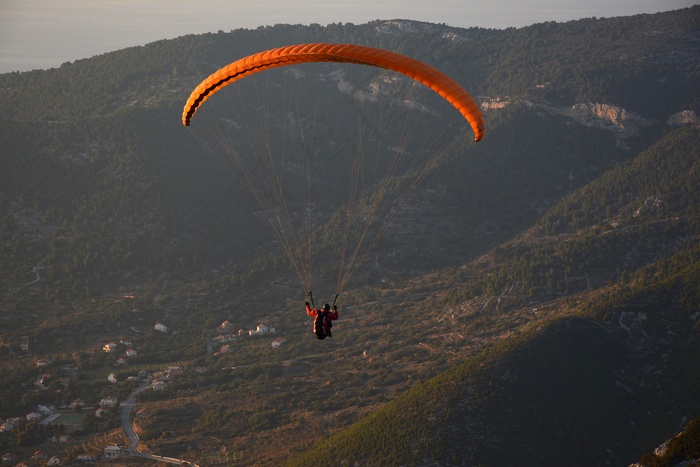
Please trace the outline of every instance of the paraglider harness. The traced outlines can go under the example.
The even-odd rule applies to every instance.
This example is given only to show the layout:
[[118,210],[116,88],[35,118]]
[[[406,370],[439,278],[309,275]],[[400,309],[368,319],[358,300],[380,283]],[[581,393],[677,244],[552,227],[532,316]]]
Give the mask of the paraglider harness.
[[[329,311],[324,309],[323,310],[319,310],[317,314],[314,319],[314,333],[317,339],[324,339],[327,337],[324,324],[326,320],[326,316]],[[330,320],[329,325],[330,327]]]
[[[326,320],[328,323],[328,334],[330,334],[330,329],[332,326],[332,321],[327,319],[327,315],[330,313],[331,307],[330,305],[326,304],[323,309],[319,310],[314,318],[313,330],[316,337],[321,340],[325,339],[327,336],[325,324]],[[313,297],[311,290],[309,290],[308,295],[310,299],[313,309],[316,309],[314,304]],[[334,307],[338,296],[338,295],[337,293],[333,302]]]

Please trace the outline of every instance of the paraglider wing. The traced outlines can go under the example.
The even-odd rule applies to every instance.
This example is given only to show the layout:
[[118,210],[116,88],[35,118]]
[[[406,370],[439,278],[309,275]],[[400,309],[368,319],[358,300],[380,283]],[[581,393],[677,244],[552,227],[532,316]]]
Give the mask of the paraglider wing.
[[403,74],[435,91],[459,111],[470,124],[475,134],[475,141],[479,141],[484,135],[484,121],[480,110],[470,95],[454,80],[440,71],[422,62],[394,52],[370,47],[351,44],[338,44],[316,43],[287,46],[257,53],[238,60],[220,69],[201,82],[191,94],[183,110],[182,120],[184,125],[188,126],[198,107],[210,96],[227,85],[252,74],[271,68],[309,62],[343,62],[374,66],[387,69]]

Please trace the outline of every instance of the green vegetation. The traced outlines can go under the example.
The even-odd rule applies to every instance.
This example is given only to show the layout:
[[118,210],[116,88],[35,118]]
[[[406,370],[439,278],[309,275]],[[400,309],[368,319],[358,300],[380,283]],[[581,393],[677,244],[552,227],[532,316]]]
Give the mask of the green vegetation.
[[[700,304],[699,181],[700,134],[696,125],[666,126],[669,115],[685,110],[698,111],[698,6],[683,11],[626,18],[596,19],[499,31],[377,21],[365,25],[279,26],[184,37],[68,63],[57,69],[0,75],[0,359],[0,418],[20,417],[42,405],[67,406],[77,398],[92,407],[109,395],[123,401],[138,387],[144,371],[165,386],[140,392],[132,415],[144,447],[156,453],[207,464],[396,465],[584,465],[623,464],[668,465],[697,455],[698,393]],[[358,42],[408,54],[440,68],[468,87],[484,106],[488,132],[481,143],[461,145],[420,186],[340,300],[341,315],[331,340],[316,341],[302,307],[304,295],[248,194],[237,184],[226,161],[208,156],[178,119],[189,90],[213,68],[253,51],[292,42]],[[65,428],[30,424],[0,437],[3,450],[49,448],[68,458],[101,450],[106,442],[124,443],[116,408],[101,415],[72,411],[84,421],[69,446],[54,447],[45,436]],[[329,103],[338,84],[325,78],[332,65],[322,65],[306,76],[316,105]],[[320,111],[316,139],[332,142],[351,117]],[[315,232],[318,257],[337,246],[339,211],[328,213],[327,229]],[[609,105],[583,117],[572,112],[573,104]],[[685,428],[662,455],[644,454]],[[239,335],[261,323],[276,329],[267,335]],[[313,293],[333,295],[324,279]],[[120,343],[115,355],[102,351],[108,342]],[[139,352],[117,365],[128,346]],[[374,107],[367,103],[364,118],[372,118]],[[285,115],[272,103],[271,115]],[[639,120],[621,120],[633,111]]]
[[688,423],[683,431],[667,441],[661,446],[659,450],[652,453],[648,453],[643,456],[640,462],[645,466],[652,467],[658,467],[678,465],[686,461],[695,461],[700,455],[700,419],[695,419]]

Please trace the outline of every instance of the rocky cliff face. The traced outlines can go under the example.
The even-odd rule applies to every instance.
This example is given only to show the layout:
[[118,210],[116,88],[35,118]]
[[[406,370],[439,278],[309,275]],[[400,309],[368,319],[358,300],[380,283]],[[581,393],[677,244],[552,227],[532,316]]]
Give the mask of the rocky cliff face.
[[570,107],[558,108],[551,108],[550,112],[566,116],[572,118],[581,125],[596,127],[614,132],[616,135],[618,147],[624,148],[628,148],[626,141],[631,137],[637,136],[643,127],[647,127],[651,125],[651,121],[635,113],[620,107],[612,105],[599,103],[580,103]]
[[694,125],[700,124],[700,117],[695,111],[689,110],[685,110],[672,115],[668,119],[667,123],[671,126],[679,126],[691,124]]
[[626,141],[631,137],[637,136],[642,128],[650,126],[653,122],[636,113],[615,105],[599,103],[580,103],[565,107],[544,103],[536,103],[500,97],[494,98],[482,98],[481,106],[485,110],[498,110],[514,103],[520,103],[530,106],[539,111],[543,111],[552,115],[558,115],[570,118],[582,125],[600,128],[616,133],[618,147],[628,148]]

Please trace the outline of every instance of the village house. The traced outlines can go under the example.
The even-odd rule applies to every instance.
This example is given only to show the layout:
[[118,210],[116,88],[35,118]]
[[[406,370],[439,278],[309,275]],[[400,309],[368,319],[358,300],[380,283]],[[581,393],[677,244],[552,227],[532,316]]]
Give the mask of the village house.
[[258,324],[255,330],[251,330],[249,331],[249,335],[253,336],[254,335],[261,335],[266,334],[269,332],[269,328],[265,325],[261,323],[259,324]]
[[219,333],[220,332],[224,332],[228,330],[232,327],[232,322],[231,324],[228,320],[224,320],[218,328]]
[[60,465],[62,464],[62,460],[60,457],[56,456],[53,456],[48,460],[46,465]]
[[160,332],[167,332],[168,329],[167,326],[166,326],[161,323],[156,323],[154,327],[155,329],[156,330]]
[[40,420],[44,417],[43,416],[41,413],[37,412],[32,412],[26,415],[26,419],[29,421],[35,421]]
[[118,381],[116,377],[115,373],[110,373],[107,378],[110,383],[117,383]]
[[151,383],[151,387],[153,390],[160,391],[164,390],[165,386],[166,386],[166,382],[161,380],[156,380]]
[[24,351],[28,351],[29,349],[29,337],[27,336],[24,336],[20,337],[20,345],[19,343],[20,350]]
[[55,406],[51,405],[47,407],[47,406],[41,405],[41,404],[37,406],[37,411],[43,415],[50,415],[57,411],[56,410]]
[[36,361],[36,365],[37,367],[41,367],[49,365],[51,362],[50,360],[44,359],[37,359]]
[[102,407],[115,407],[118,403],[118,399],[113,396],[109,396],[102,399],[101,400],[99,404]]
[[32,456],[32,459],[38,460],[39,459],[48,459],[48,453],[45,451],[41,450],[36,450]]
[[120,457],[123,453],[122,448],[118,446],[114,445],[109,445],[111,446],[106,446],[104,449],[104,458],[108,459],[112,459]]
[[281,345],[285,340],[286,339],[278,339],[274,341],[273,341],[271,345],[274,348],[279,348]]
[[0,433],[5,433],[13,430],[15,425],[9,422],[4,422],[6,423],[0,424]]
[[9,452],[4,454],[0,457],[0,461],[3,463],[10,463],[15,462],[19,459],[19,455]]
[[75,410],[81,409],[85,406],[85,401],[82,399],[78,398],[73,401],[69,406],[70,409]]
[[128,348],[125,353],[126,356],[128,357],[132,357],[137,355],[137,351],[136,350],[132,348]]
[[112,353],[116,351],[117,351],[118,347],[116,343],[112,342],[104,344],[103,349],[104,352],[108,353]]
[[114,365],[115,367],[119,367],[127,365],[128,362],[126,358],[122,357],[121,357],[115,361]]

